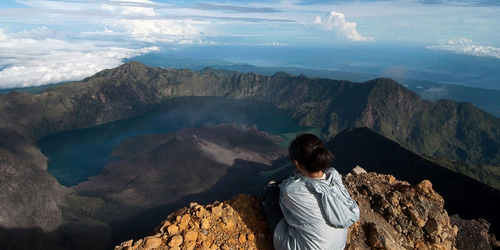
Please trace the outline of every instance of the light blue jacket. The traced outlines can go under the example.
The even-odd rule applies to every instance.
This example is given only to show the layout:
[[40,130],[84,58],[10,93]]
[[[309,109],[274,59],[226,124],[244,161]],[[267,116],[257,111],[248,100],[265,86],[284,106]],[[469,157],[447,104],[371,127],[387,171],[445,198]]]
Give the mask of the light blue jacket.
[[359,219],[359,209],[356,203],[350,196],[348,192],[342,183],[339,173],[334,168],[330,168],[325,171],[327,176],[326,179],[312,179],[296,173],[294,177],[290,177],[281,183],[280,204],[284,217],[276,227],[273,238],[275,250],[303,250],[307,249],[330,250],[341,250],[345,247],[347,236],[347,228]]

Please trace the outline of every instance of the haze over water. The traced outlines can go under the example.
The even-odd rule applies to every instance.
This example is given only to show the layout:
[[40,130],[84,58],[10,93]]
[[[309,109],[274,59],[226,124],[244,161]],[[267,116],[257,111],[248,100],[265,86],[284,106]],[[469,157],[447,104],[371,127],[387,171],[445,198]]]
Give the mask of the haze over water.
[[127,138],[144,134],[171,133],[185,127],[198,127],[204,125],[215,125],[223,123],[234,123],[249,126],[256,125],[259,130],[278,135],[283,135],[287,133],[294,133],[311,129],[307,127],[300,127],[280,109],[269,103],[245,100],[237,100],[209,97],[187,97],[171,99],[166,101],[147,114],[131,119],[113,122],[87,129],[68,131],[42,139],[38,144],[43,154],[49,158],[48,170],[62,185],[73,186],[93,175],[99,174],[104,165],[114,159],[109,157],[112,148]]
[[[249,65],[274,68],[274,72],[281,70],[286,72],[289,67],[318,70],[351,72],[351,79],[339,79],[353,81],[368,80],[379,77],[387,77],[399,80],[407,78],[418,79],[448,84],[500,90],[500,60],[495,58],[458,54],[447,51],[439,51],[408,45],[399,45],[383,46],[374,44],[370,45],[352,44],[354,45],[323,46],[175,46],[160,53],[152,53],[132,58],[126,61],[137,60],[149,66],[168,68],[188,68],[194,70],[198,70],[204,67],[222,68],[235,65]],[[311,77],[318,77],[314,73],[306,72]]]

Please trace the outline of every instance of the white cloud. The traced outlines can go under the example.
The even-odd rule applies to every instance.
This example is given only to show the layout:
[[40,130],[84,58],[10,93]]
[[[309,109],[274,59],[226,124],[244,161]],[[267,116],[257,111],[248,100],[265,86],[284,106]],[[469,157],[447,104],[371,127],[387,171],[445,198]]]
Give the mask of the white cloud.
[[437,87],[432,87],[428,89],[423,91],[421,94],[422,98],[426,99],[427,100],[434,101],[442,99],[448,98],[449,96],[447,89],[445,87],[435,88]]
[[464,54],[482,57],[491,57],[500,59],[500,48],[491,46],[487,46],[479,45],[474,44],[472,40],[465,38],[461,38],[459,39],[453,39],[446,41],[442,40],[440,45],[434,46],[428,46],[427,49],[437,50],[441,50],[450,51],[459,54]]
[[148,0],[109,0],[112,2],[121,2],[136,3],[140,3],[153,4],[153,2]]
[[80,34],[85,35],[114,35],[115,33],[114,31],[109,29],[106,27],[105,26],[103,31],[86,32],[83,32]]
[[151,5],[154,4],[150,1],[144,1],[138,0],[132,1],[116,0],[111,1],[117,3],[112,5],[108,4],[102,5],[101,9],[109,11],[113,13],[118,13],[125,16],[158,16],[159,14],[154,9]]
[[158,42],[169,43],[178,43],[182,44],[191,43],[196,40],[200,40],[200,33],[195,26],[196,22],[187,20],[186,21],[182,21],[163,19],[119,19],[115,20],[110,20],[105,23],[113,29],[114,33],[121,32],[119,34],[128,38],[140,41],[154,43]]
[[323,19],[318,15],[313,23],[321,26],[327,30],[335,30],[351,41],[374,41],[374,39],[370,37],[362,36],[357,32],[356,27],[356,22],[347,22],[345,19],[345,15],[341,13],[337,12],[331,12],[327,14],[325,19]]
[[0,88],[6,88],[36,86],[65,81],[80,80],[96,73],[104,69],[116,67],[123,63],[123,59],[136,56],[153,51],[160,50],[156,47],[134,48],[121,48],[117,44],[85,41],[70,41],[50,38],[36,39],[19,38],[14,35],[7,34],[0,28],[0,58],[7,58],[1,61],[0,68],[4,68],[0,72]]

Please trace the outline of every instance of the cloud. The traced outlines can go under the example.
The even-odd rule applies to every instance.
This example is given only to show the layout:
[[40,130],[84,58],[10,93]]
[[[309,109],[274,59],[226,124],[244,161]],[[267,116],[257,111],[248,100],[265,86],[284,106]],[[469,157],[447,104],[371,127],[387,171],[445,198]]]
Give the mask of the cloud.
[[447,98],[449,97],[449,94],[446,88],[445,87],[435,88],[437,87],[432,87],[428,89],[423,91],[421,94],[422,98],[423,98],[430,101],[434,101]]
[[133,3],[140,3],[153,4],[153,2],[148,0],[109,0],[112,2],[118,2]]
[[475,7],[475,6],[479,7],[486,6],[488,7],[493,6],[500,6],[500,2],[495,0],[457,0],[453,1],[435,0],[420,0],[419,2],[423,4],[445,5],[449,5]]
[[124,59],[159,50],[157,47],[132,48],[120,48],[118,44],[93,41],[71,41],[59,39],[47,38],[38,39],[18,37],[14,34],[8,34],[0,29],[0,58],[2,58],[0,66],[0,88],[7,88],[37,86],[53,83],[66,81],[79,80],[94,74],[104,69],[116,67],[122,64]]
[[401,65],[395,65],[384,68],[380,74],[385,77],[389,77],[395,79],[402,79],[407,77],[407,73],[409,69],[407,66]]
[[109,4],[101,5],[101,9],[109,11],[113,13],[119,13],[125,16],[157,16],[160,14],[155,11],[153,6],[153,2],[146,0],[111,0],[110,4],[111,3],[115,3],[113,5]]
[[86,32],[83,32],[80,34],[85,35],[89,35],[91,36],[96,35],[100,36],[103,35],[114,35],[115,33],[114,31],[109,29],[106,27],[105,26],[103,31]]
[[159,42],[166,43],[176,43],[181,44],[192,43],[201,39],[200,33],[195,26],[198,22],[187,20],[150,19],[118,19],[107,21],[105,24],[110,27],[113,32],[108,32],[105,34],[114,35],[120,35],[129,39],[145,42],[155,43]]
[[280,12],[282,11],[273,8],[267,7],[258,7],[260,8],[252,7],[247,7],[231,5],[219,5],[213,4],[199,3],[193,7],[198,9],[205,10],[220,10],[238,13],[271,13]]
[[441,44],[436,46],[427,46],[428,49],[435,50],[439,50],[450,51],[459,54],[463,54],[476,56],[481,57],[491,57],[495,58],[500,59],[500,48],[491,46],[487,46],[479,45],[474,44],[472,40],[465,38],[461,38],[459,39],[452,39],[447,41],[441,40]]
[[345,15],[341,13],[337,12],[331,12],[327,14],[325,19],[323,19],[318,15],[313,23],[323,27],[327,30],[335,30],[341,34],[349,40],[354,41],[374,41],[374,39],[370,37],[361,36],[357,31],[355,22],[347,22],[345,19]]

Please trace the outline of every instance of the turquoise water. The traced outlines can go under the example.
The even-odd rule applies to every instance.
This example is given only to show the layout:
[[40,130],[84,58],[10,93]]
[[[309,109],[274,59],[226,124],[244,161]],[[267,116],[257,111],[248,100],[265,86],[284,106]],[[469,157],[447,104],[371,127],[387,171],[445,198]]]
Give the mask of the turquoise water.
[[87,129],[69,131],[43,138],[38,144],[43,154],[49,158],[48,171],[64,186],[74,186],[91,176],[99,174],[104,165],[113,160],[109,155],[113,147],[129,137],[145,134],[164,133],[171,133],[185,127],[196,127],[207,124],[236,123],[249,126],[256,125],[259,130],[274,134],[281,135],[285,138],[300,131],[310,130],[312,128],[298,126],[291,118],[287,117],[284,111],[276,108],[273,104],[247,100],[235,100],[211,97],[188,97],[168,100],[158,106],[152,111],[144,115],[127,120],[113,122]]

